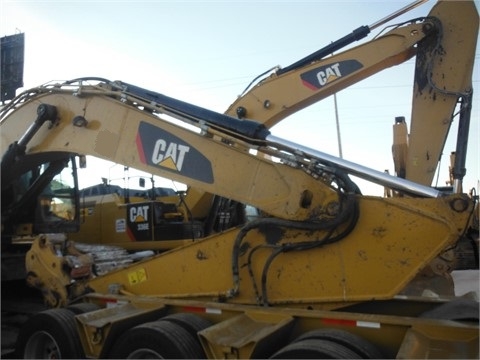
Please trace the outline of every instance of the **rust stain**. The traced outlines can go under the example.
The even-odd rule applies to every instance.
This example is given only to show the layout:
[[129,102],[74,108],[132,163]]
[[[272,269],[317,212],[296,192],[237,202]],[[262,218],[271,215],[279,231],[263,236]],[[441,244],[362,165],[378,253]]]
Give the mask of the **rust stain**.
[[196,256],[198,260],[205,260],[209,258],[207,256],[203,251],[199,250],[198,250]]
[[387,230],[386,228],[382,227],[377,227],[373,229],[372,234],[374,237],[378,237],[380,238],[384,237]]
[[365,261],[369,259],[368,258],[367,253],[363,250],[359,250],[358,252],[358,256],[363,260]]

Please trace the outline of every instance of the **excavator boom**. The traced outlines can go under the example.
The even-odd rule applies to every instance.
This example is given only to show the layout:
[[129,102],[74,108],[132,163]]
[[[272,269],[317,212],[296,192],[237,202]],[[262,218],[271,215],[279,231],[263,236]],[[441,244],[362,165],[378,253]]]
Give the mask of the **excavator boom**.
[[[472,88],[472,75],[478,31],[478,13],[474,3],[470,1],[455,2],[449,1],[439,1],[426,17],[412,20],[395,26],[389,31],[353,48],[339,52],[343,47],[368,35],[370,31],[396,15],[394,14],[369,26],[362,26],[343,38],[284,68],[279,68],[253,86],[228,107],[226,113],[238,117],[256,119],[269,128],[296,112],[387,68],[404,63],[412,57],[416,58],[412,104],[410,137],[403,141],[408,152],[396,167],[397,175],[421,184],[430,186],[443,150],[458,103],[462,102],[462,109],[468,109]],[[457,179],[464,171],[459,169]],[[406,8],[418,5],[417,1]],[[464,135],[459,141],[465,143]]]
[[[426,196],[439,196],[440,192],[371,169],[367,170],[320,152],[316,153],[302,146],[275,137],[261,124],[248,120],[240,120],[128,84],[117,82],[105,82],[92,86],[84,86],[81,81],[79,85],[69,82],[30,90],[3,123],[3,143],[13,143],[18,135],[22,140],[8,150],[4,148],[6,155],[1,166],[8,168],[15,165],[11,159],[18,159],[19,152],[10,155],[12,150],[22,147],[30,155],[49,151],[92,155],[176,180],[201,189],[256,206],[267,213],[279,217],[302,220],[312,218],[325,199],[312,195],[325,193],[324,184],[317,181],[332,166],[390,187],[410,193]],[[167,115],[181,120],[184,124],[196,127],[196,132],[153,116],[150,113]],[[46,114],[35,120],[32,127],[27,119],[35,113]],[[71,127],[57,123],[59,119],[71,118]],[[109,109],[113,115],[103,118],[98,109]],[[256,156],[244,152],[245,147],[258,152]],[[332,188],[326,191],[335,197],[336,190]],[[54,126],[41,126],[49,119]],[[14,180],[5,178],[4,187]],[[244,175],[240,180],[237,175],[238,171]],[[22,128],[26,130],[25,134],[18,133]],[[293,177],[297,180],[293,182],[286,180]],[[272,156],[281,161],[272,161]],[[60,106],[66,102],[69,106]],[[35,107],[39,101],[42,105]]]
[[[402,248],[414,248],[420,236],[424,245],[405,265],[402,261],[383,274],[395,277],[395,281],[380,281],[376,283],[375,298],[390,297],[402,288],[432,259],[457,240],[472,211],[473,204],[462,195],[448,196],[434,189],[358,166],[273,136],[263,125],[250,120],[240,120],[128,84],[117,82],[101,82],[95,85],[85,85],[81,80],[29,90],[8,112],[2,123],[2,136],[25,139],[20,144],[23,150],[7,157],[13,159],[7,166],[12,170],[36,155],[64,153],[93,155],[171,179],[257,207],[263,211],[268,217],[182,247],[142,265],[140,270],[152,274],[157,267],[187,266],[176,257],[191,252],[199,255],[206,268],[199,272],[174,271],[180,276],[196,280],[198,293],[232,297],[234,301],[251,303],[257,295],[249,292],[256,288],[249,285],[237,295],[242,282],[240,262],[244,242],[248,245],[250,257],[264,246],[271,247],[275,257],[282,253],[296,254],[298,261],[292,261],[291,275],[310,262],[311,251],[317,253],[333,274],[344,273],[348,288],[335,286],[321,295],[308,295],[312,301],[340,300],[357,301],[367,297],[371,289],[355,285],[358,281],[346,280],[359,265],[357,255],[367,252],[370,260],[362,265],[365,271],[377,271],[393,258],[402,258]],[[189,283],[171,276],[173,288],[152,287],[156,277],[150,275],[144,284],[131,284],[132,288],[116,276],[124,277],[126,272],[110,273],[88,281],[88,287],[100,292],[106,291],[110,283],[122,283],[130,293],[148,293],[151,288],[157,295],[187,296]],[[411,197],[387,200],[363,197],[349,177],[349,173],[392,187]],[[299,281],[295,276],[291,284],[284,279],[285,292],[277,293],[278,289],[267,296],[271,302],[302,301],[304,293],[298,298],[291,291]],[[195,277],[217,270],[217,266],[233,268],[233,279],[223,275],[219,284],[212,280],[204,285]],[[361,242],[372,231],[383,239],[380,247],[368,242],[360,252]],[[33,269],[42,257],[38,247],[34,246],[28,258],[28,267]],[[399,232],[403,234],[402,247],[395,246]],[[318,268],[306,277],[311,279],[322,273]],[[354,258],[338,262],[348,253],[357,254]],[[332,243],[328,257],[323,247]],[[422,226],[406,227],[412,220]],[[24,128],[25,134],[14,132]],[[177,285],[181,282],[186,285],[184,289]],[[27,119],[34,118],[33,127]],[[271,261],[259,258],[259,263]],[[9,216],[15,220],[15,211]],[[233,282],[231,289],[225,285]]]

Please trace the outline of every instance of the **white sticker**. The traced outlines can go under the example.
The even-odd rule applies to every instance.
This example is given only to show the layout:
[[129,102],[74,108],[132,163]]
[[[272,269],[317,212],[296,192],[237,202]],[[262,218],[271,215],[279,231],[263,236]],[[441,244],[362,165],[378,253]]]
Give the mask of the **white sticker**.
[[121,233],[126,232],[126,220],[124,219],[117,219],[116,221],[115,228],[117,233]]

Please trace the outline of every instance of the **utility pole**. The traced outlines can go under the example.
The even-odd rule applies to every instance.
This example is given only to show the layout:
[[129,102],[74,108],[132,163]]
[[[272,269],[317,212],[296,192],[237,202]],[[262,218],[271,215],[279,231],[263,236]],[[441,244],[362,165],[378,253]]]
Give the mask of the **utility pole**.
[[339,122],[338,109],[337,102],[336,93],[333,94],[334,102],[335,114],[336,120],[337,138],[339,153],[339,157],[343,159],[341,140],[340,127]]

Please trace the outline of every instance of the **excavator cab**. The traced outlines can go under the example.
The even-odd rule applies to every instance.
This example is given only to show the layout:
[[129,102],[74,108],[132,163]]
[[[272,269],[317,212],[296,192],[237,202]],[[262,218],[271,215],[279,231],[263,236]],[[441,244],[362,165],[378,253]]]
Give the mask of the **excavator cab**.
[[23,156],[21,160],[14,163],[9,170],[9,175],[4,177],[5,182],[2,187],[2,240],[25,236],[30,234],[53,233],[71,233],[79,230],[79,204],[77,175],[75,157],[68,153],[58,152]]

